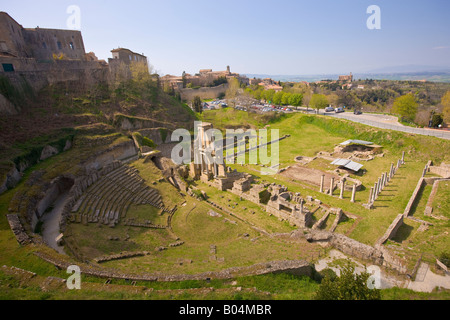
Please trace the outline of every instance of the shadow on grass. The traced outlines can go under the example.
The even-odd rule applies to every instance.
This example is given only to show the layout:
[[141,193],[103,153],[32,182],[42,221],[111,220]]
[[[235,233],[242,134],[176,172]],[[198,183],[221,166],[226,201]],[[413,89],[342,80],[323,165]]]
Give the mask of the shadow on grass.
[[394,241],[401,243],[407,239],[411,234],[414,229],[415,228],[411,226],[406,224],[403,224],[397,231],[396,235],[391,239]]

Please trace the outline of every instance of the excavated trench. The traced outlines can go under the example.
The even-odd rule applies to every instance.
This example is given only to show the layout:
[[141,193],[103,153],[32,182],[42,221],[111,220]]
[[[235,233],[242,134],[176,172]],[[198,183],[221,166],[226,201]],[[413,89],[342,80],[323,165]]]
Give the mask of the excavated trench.
[[60,224],[64,205],[69,195],[69,192],[74,183],[72,178],[61,176],[53,181],[45,196],[38,205],[36,212],[36,217],[37,221],[34,227],[36,231],[40,232],[44,241],[47,245],[60,253],[65,254],[64,247],[58,244],[56,239],[60,233]]

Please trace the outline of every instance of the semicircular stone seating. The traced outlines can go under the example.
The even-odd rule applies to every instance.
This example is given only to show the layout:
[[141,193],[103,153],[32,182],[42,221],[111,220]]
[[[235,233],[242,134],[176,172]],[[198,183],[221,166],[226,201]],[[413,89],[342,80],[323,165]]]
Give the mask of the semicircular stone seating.
[[119,221],[125,217],[129,207],[133,204],[148,204],[163,210],[167,211],[157,190],[153,189],[146,185],[144,180],[140,177],[137,169],[124,165],[112,171],[104,176],[86,190],[74,205],[71,211],[71,221],[81,223],[101,223],[106,225],[115,226]]

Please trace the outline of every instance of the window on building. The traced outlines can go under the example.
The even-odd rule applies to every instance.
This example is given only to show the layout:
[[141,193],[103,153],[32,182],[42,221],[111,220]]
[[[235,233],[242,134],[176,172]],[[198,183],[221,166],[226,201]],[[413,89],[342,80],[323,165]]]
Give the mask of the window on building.
[[47,49],[47,46],[45,42],[43,42],[42,45],[43,49]]
[[69,45],[70,49],[73,50],[75,49],[73,42],[70,42]]
[[57,41],[57,46],[60,51],[62,48],[62,43],[59,41]]
[[14,69],[13,64],[6,63],[2,64],[2,65],[4,72],[14,72]]
[[129,60],[132,61],[132,57],[133,56],[129,55]]

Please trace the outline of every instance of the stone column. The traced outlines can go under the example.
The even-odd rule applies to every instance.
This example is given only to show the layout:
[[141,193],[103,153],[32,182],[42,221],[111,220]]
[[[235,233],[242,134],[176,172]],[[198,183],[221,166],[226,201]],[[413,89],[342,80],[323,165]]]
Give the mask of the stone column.
[[377,183],[378,190],[377,191],[377,196],[382,190],[381,177],[380,177]]
[[357,184],[353,184],[352,191],[351,202],[354,203],[355,203],[356,186],[356,185]]
[[304,211],[303,204],[304,202],[302,198],[300,201],[300,213],[303,214],[303,209]]
[[340,182],[341,186],[340,194],[339,198],[342,199],[343,199],[343,194],[345,186],[345,178],[341,179],[341,184]]
[[373,195],[373,199],[372,203],[373,202],[376,200],[378,192],[378,184],[376,181],[373,188],[374,190]]
[[405,159],[405,151],[402,152],[402,156],[401,163],[404,164],[405,164],[404,157]]
[[330,188],[329,195],[331,195],[332,197],[333,193],[334,179],[334,177],[331,177]]
[[375,188],[371,187],[370,192],[369,199],[368,203],[370,203],[374,202],[373,197],[373,193],[374,189]]
[[390,178],[392,179],[394,175],[394,165],[395,164],[391,163],[390,174]]
[[324,191],[324,181],[325,175],[322,175],[321,177],[320,188],[320,192],[323,193]]

